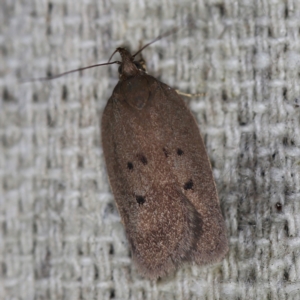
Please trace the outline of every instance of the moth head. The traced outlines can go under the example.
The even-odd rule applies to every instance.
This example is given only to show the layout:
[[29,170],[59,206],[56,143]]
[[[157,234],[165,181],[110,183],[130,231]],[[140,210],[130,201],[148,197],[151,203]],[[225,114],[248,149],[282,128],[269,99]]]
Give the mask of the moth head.
[[118,70],[120,78],[125,77],[129,77],[137,75],[140,71],[145,72],[145,63],[142,59],[139,61],[134,61],[135,57],[131,55],[129,51],[124,48],[117,48],[115,52],[119,52],[121,56],[122,60]]

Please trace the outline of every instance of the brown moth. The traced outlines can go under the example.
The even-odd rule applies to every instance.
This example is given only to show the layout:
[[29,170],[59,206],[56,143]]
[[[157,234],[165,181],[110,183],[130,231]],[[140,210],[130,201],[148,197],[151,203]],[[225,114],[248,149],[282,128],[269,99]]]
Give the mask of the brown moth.
[[228,251],[228,245],[225,224],[220,210],[218,197],[209,159],[195,119],[181,98],[174,89],[147,74],[143,66],[138,62],[134,61],[134,57],[149,45],[165,36],[174,33],[175,29],[159,37],[143,47],[133,55],[123,48],[117,48],[115,52],[119,52],[123,62],[115,61],[81,68],[50,77],[33,78],[22,82],[40,81],[54,79],[71,73],[105,65],[119,64],[120,79],[107,103],[102,119],[102,142],[107,169],[111,186],[132,252],[132,256],[140,274],[150,279],[155,279],[169,273],[185,262],[193,262],[200,265],[220,261]]
[[107,103],[102,119],[102,144],[110,183],[132,252],[133,259],[140,274],[150,279],[161,277],[174,270],[184,262],[194,262],[200,265],[219,261],[224,257],[228,249],[225,225],[220,209],[218,197],[209,159],[195,119],[181,98],[174,89],[147,74],[144,69],[127,50],[118,47],[116,51],[120,53],[122,60],[119,70],[120,79]]

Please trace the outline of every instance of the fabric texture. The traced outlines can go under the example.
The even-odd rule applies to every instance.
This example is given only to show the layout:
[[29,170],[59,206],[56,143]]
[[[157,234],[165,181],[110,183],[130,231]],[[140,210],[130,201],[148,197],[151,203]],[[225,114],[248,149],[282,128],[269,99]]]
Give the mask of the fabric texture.
[[[62,1],[3,0],[0,11],[0,294],[0,299],[222,299],[300,299],[300,93],[299,74],[300,52],[300,1],[270,0],[253,1],[245,0],[131,1],[117,0]],[[177,26],[178,32],[152,45],[143,51],[149,73],[167,84],[184,92],[205,94],[187,101],[199,124],[212,165],[228,233],[230,249],[225,259],[211,266],[183,265],[175,274],[154,283],[140,277],[131,261],[129,248],[109,185],[101,146],[100,127],[101,114],[118,80],[117,66],[106,66],[70,75],[51,81],[19,84],[18,80],[57,74],[72,69],[106,61],[117,46],[128,45],[134,51],[142,44]]]

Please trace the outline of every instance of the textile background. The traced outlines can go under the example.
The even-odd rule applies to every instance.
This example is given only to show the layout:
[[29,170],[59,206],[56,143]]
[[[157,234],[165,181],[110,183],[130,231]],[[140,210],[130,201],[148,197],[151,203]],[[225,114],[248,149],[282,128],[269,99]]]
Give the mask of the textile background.
[[[300,2],[296,0],[190,0],[186,1],[64,0],[2,0],[0,10],[0,299],[227,299],[300,299],[300,86],[299,82],[300,46]],[[72,69],[106,61],[118,45],[129,45],[133,51],[144,43],[177,26],[178,32],[152,45],[143,51],[149,73],[171,86],[188,93],[205,93],[205,95],[186,100],[197,119],[212,164],[229,238],[230,250],[225,259],[219,263],[209,266],[184,265],[175,274],[154,283],[140,277],[131,261],[129,248],[108,182],[101,145],[100,128],[101,113],[118,80],[117,66],[107,66],[73,74],[51,81],[19,84],[19,80],[56,74]]]

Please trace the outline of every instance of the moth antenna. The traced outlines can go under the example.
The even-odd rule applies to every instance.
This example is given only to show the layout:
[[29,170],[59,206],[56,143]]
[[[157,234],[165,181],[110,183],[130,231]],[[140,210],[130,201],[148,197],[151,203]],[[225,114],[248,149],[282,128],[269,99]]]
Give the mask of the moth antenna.
[[109,59],[108,62],[108,64],[116,52],[118,52],[118,47],[112,54]]
[[56,79],[63,76],[68,75],[68,74],[77,72],[92,68],[106,65],[117,64],[121,64],[121,62],[119,61],[116,61],[112,62],[104,63],[100,64],[97,64],[89,66],[76,69],[65,72],[54,76],[47,77],[33,78],[26,80],[21,81],[21,83],[33,82],[36,81],[45,81],[49,80]]
[[172,30],[168,31],[165,33],[161,35],[160,35],[152,41],[148,43],[145,45],[140,49],[132,56],[133,58],[143,50],[150,45],[159,40],[175,33],[178,31],[178,27],[173,28]]

